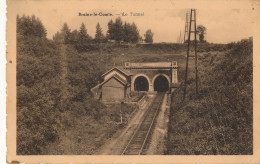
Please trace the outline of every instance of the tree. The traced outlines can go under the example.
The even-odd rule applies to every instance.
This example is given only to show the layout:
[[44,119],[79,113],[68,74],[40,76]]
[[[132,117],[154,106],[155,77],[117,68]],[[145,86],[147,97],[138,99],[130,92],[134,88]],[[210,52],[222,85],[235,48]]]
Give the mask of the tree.
[[114,25],[114,41],[115,39],[118,43],[119,42],[123,40],[123,35],[124,35],[123,31],[123,27],[122,23],[123,25],[121,18],[119,17],[117,18],[116,19]]
[[145,42],[148,43],[153,43],[153,35],[154,35],[152,31],[150,30],[152,29],[148,29],[144,35],[145,38]]
[[109,39],[114,40],[114,23],[112,19],[108,22],[108,26],[107,37]]
[[88,48],[89,44],[92,39],[87,33],[87,31],[86,27],[84,23],[82,23],[80,29],[79,34],[78,32],[77,42],[75,46],[78,51],[86,51]]
[[140,38],[138,29],[135,23],[130,24],[130,23],[125,22],[124,26],[123,27],[123,31],[124,33],[123,38],[124,42],[129,43],[129,42],[133,43],[137,43],[139,42],[139,38]]
[[19,17],[19,15],[17,15],[17,33],[18,33],[23,36],[33,36],[41,38],[46,38],[47,33],[45,28],[40,20],[33,15],[31,16],[32,17],[23,15],[22,17]]
[[80,28],[79,35],[79,41],[85,43],[90,41],[91,39],[91,37],[87,34],[87,30],[85,25],[86,24],[82,23]]
[[132,43],[138,43],[139,42],[139,38],[140,38],[138,29],[135,23],[132,23],[131,27],[130,40]]
[[103,33],[102,32],[102,28],[101,28],[99,23],[97,23],[96,28],[95,41],[98,43],[103,42],[105,38]]
[[61,30],[62,40],[63,43],[65,44],[69,44],[71,40],[71,33],[67,23],[65,22]]
[[140,39],[139,31],[137,25],[134,23],[131,24],[127,22],[124,23],[124,26],[120,17],[118,17],[114,23],[111,19],[108,23],[108,27],[107,36],[108,39],[114,40],[118,42],[123,41],[127,43],[138,43]]
[[72,44],[74,45],[78,43],[78,39],[79,33],[77,30],[73,30],[72,33],[67,24],[68,23],[64,23],[63,27],[62,27],[61,31],[59,31],[53,35],[53,39],[56,43],[61,44],[59,43]]
[[197,33],[199,36],[200,43],[201,42],[205,42],[204,37],[205,39],[206,30],[207,30],[205,26],[201,25],[198,25],[197,29]]
[[73,30],[71,33],[71,45],[72,43],[75,47],[76,44],[78,44],[78,39],[79,41],[78,37],[79,39],[79,32],[77,30]]
[[123,27],[124,34],[123,41],[127,43],[130,42],[131,38],[130,37],[131,29],[131,25],[128,23],[126,21]]
[[114,23],[111,19],[108,23],[108,26],[107,37],[112,40],[116,40],[118,42],[122,41],[124,38],[124,34],[123,25],[122,21],[120,17],[116,18],[115,22]]

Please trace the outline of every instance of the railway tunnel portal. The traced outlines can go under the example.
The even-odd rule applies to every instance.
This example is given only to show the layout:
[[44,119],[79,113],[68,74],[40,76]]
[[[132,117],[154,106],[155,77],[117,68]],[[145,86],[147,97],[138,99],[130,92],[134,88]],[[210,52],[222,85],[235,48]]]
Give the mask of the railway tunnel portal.
[[177,73],[178,66],[176,61],[172,61],[174,62],[160,62],[140,63],[136,63],[126,62],[124,68],[124,70],[128,71],[128,72],[130,76],[130,84],[131,82],[130,89],[132,91],[142,91],[155,92],[153,91],[162,92],[171,91],[175,89],[176,87],[178,82]]
[[109,70],[102,75],[103,82],[92,88],[91,90],[95,98],[103,101],[112,102],[116,101],[120,102],[124,100],[128,97],[131,92],[172,92],[178,85],[177,72],[178,68],[176,60],[171,62],[142,62],[138,63],[134,62],[126,62],[123,67],[115,67]]

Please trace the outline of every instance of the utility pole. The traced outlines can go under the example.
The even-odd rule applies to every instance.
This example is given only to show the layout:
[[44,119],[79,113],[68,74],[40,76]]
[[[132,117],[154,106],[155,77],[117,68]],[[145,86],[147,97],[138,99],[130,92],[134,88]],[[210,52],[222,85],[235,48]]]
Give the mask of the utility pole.
[[[196,26],[196,9],[191,9],[190,16],[189,26],[188,33],[188,45],[187,50],[186,65],[185,76],[184,89],[183,100],[185,100],[186,92],[187,83],[188,75],[188,66],[190,51],[191,39],[190,41],[191,33],[194,33],[194,39],[195,45],[194,43],[195,57],[195,70],[196,92],[196,96],[198,96],[198,77],[197,60],[197,40],[196,33],[197,35]],[[191,31],[191,27],[193,23],[194,27],[194,31]],[[187,13],[186,15],[186,23],[187,21]],[[185,26],[185,34],[186,32],[186,24]]]
[[196,21],[196,9],[194,9],[194,24],[195,30],[194,28],[195,33],[195,74],[196,88],[196,96],[198,96],[198,75],[197,60],[197,37],[196,36],[197,36]]
[[189,27],[188,29],[189,20],[188,19],[189,15],[190,14],[186,13],[186,20],[185,24],[184,37],[184,44],[186,40],[186,37],[188,34]]

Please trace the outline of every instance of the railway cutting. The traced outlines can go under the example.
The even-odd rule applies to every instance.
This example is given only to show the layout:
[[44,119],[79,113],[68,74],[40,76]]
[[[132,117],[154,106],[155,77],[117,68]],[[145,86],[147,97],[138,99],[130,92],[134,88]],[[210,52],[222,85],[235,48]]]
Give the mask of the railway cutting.
[[165,93],[158,93],[146,113],[142,122],[140,123],[138,128],[135,133],[134,133],[125,147],[121,155],[141,155],[145,154],[145,151],[149,144],[149,139],[153,131],[158,113],[162,104],[162,103]]

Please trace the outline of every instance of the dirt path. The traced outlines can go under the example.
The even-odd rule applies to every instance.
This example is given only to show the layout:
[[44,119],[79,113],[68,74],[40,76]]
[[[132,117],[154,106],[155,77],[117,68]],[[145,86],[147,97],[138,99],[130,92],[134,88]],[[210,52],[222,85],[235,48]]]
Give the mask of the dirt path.
[[94,154],[101,155],[119,155],[122,153],[125,146],[128,142],[140,123],[142,122],[144,113],[148,110],[148,108],[153,100],[155,96],[156,95],[150,95],[147,97],[149,97],[147,101],[144,103],[142,105],[135,115],[131,120],[127,126],[127,127],[121,130],[120,130],[116,133],[114,135],[108,142],[107,144],[103,145],[97,153]]

